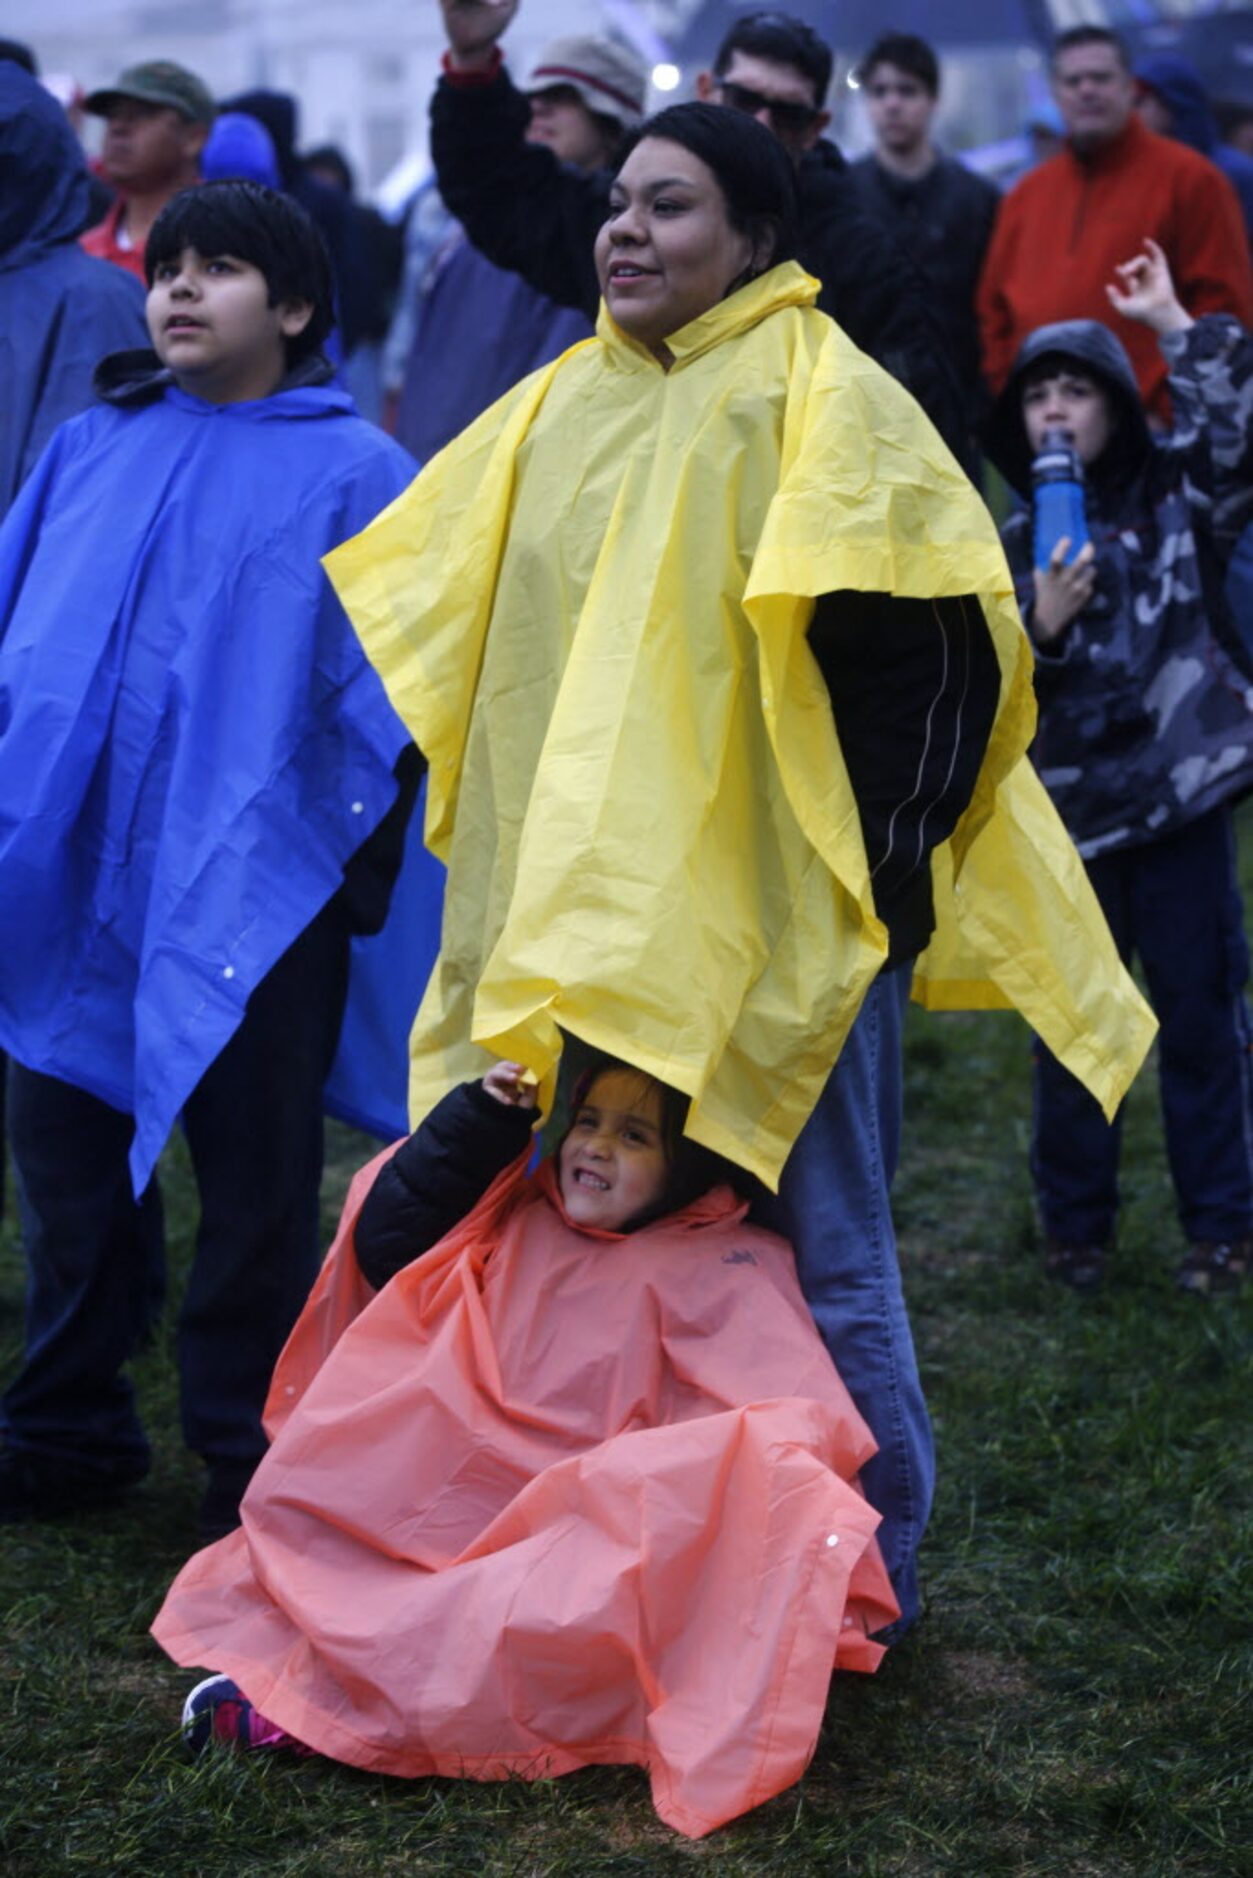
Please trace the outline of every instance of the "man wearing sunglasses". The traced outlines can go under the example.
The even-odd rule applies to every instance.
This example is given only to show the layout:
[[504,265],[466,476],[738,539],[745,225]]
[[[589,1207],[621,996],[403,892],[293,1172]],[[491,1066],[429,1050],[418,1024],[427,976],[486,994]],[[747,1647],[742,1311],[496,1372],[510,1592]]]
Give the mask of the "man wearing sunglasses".
[[831,115],[822,107],[830,84],[833,57],[829,49],[807,25],[784,14],[766,12],[746,15],[732,27],[719,49],[712,71],[697,75],[696,96],[705,101],[726,105],[755,117],[785,145],[800,170],[805,155],[816,147]]
[[[800,214],[800,262],[823,283],[819,304],[868,353],[911,391],[955,451],[963,448],[965,427],[959,386],[921,275],[904,247],[867,212],[842,153],[822,135],[830,117],[824,106],[833,64],[831,50],[807,25],[783,13],[759,12],[738,18],[720,47],[712,69],[696,78],[697,97],[754,115],[773,132],[795,163]],[[579,174],[527,137],[532,105],[508,77],[497,41],[517,12],[520,0],[440,0],[450,44],[431,106],[431,149],[441,196],[477,248],[497,265],[522,276],[559,305],[578,307],[593,321],[600,301],[592,245],[607,211],[610,171]]]

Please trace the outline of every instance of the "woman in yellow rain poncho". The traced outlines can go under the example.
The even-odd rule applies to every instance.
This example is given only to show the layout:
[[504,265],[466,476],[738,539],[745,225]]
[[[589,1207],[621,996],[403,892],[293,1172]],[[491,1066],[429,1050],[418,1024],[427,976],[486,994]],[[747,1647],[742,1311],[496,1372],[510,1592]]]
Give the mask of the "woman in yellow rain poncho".
[[684,104],[653,118],[621,167],[597,250],[605,301],[596,336],[520,384],[456,441],[372,527],[327,560],[330,574],[431,769],[426,840],[449,866],[441,955],[412,1035],[411,1111],[415,1123],[447,1088],[503,1055],[550,1080],[565,1029],[687,1093],[690,1134],[779,1187],[771,1221],[793,1241],[805,1297],[880,1451],[863,1475],[905,1622],[918,1611],[913,1557],[929,1510],[934,1456],[899,1281],[888,1201],[899,1125],[901,1001],[912,957],[925,1003],[1015,1003],[1108,1107],[1116,1104],[1148,1046],[1153,1021],[1121,968],[1077,857],[1024,759],[1034,722],[1030,660],[994,524],[915,403],[813,306],[818,287],[792,260],[792,184],[786,156],[767,130],[727,108]]

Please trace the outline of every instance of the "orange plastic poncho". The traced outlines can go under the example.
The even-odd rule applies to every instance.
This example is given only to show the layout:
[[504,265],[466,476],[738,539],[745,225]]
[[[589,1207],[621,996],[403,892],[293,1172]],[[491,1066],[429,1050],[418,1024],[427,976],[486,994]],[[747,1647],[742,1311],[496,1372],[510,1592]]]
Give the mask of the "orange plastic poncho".
[[647,1767],[657,1813],[680,1832],[698,1837],[788,1787],[814,1751],[833,1665],[873,1671],[883,1652],[867,1635],[898,1614],[855,1474],[875,1447],[812,1326],[785,1242],[750,1226],[727,1188],[629,1238],[582,1232],[566,1223],[548,1163],[533,1178],[507,1171],[454,1232],[373,1296],[354,1266],[350,1230],[378,1162],[355,1180],[338,1242],[276,1371],[267,1419],[275,1440],[243,1502],[243,1528],[193,1557],[172,1586],[152,1632],[176,1662],[228,1672],[266,1716],[313,1749],[360,1767],[404,1776],[547,1777],[597,1763]]

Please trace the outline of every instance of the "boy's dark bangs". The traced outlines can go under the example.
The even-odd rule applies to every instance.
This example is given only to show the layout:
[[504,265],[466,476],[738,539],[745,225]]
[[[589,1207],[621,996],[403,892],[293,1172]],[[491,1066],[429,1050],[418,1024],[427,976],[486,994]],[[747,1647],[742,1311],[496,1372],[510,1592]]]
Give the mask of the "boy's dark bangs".
[[1042,354],[1031,362],[1020,375],[1018,385],[1020,394],[1063,372],[1086,380],[1104,390],[1111,389],[1109,381],[1088,362],[1076,355],[1058,351]]
[[258,269],[266,281],[270,306],[288,300],[309,302],[315,311],[304,332],[288,341],[288,360],[294,363],[319,350],[334,321],[334,293],[329,260],[323,239],[307,212],[288,196],[250,181],[225,179],[192,186],[174,196],[157,217],[146,244],[145,267],[150,287],[157,267],[176,262],[188,247],[206,259],[229,255]]
[[267,278],[273,292],[274,243],[259,222],[255,207],[249,204],[247,211],[239,195],[195,187],[180,192],[163,210],[149,235],[144,259],[150,285],[157,265],[178,260],[185,248],[193,248],[205,258],[229,254],[258,268]]

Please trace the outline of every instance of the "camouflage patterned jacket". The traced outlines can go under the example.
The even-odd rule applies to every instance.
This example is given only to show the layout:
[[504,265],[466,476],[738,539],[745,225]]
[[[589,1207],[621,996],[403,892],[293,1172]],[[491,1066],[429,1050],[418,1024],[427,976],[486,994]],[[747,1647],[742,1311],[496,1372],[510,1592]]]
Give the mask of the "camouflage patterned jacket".
[[[1226,646],[1236,644],[1222,611],[1221,575],[1240,529],[1253,513],[1253,337],[1229,317],[1214,315],[1160,341],[1168,360],[1175,429],[1135,459],[1101,470],[1116,448],[1109,446],[1088,481],[1088,520],[1097,555],[1097,586],[1090,604],[1049,648],[1037,647],[1036,683],[1040,720],[1032,758],[1083,856],[1150,841],[1253,787],[1253,686]],[[1030,509],[1011,516],[1002,534],[1025,624],[1030,633],[1033,597]]]

